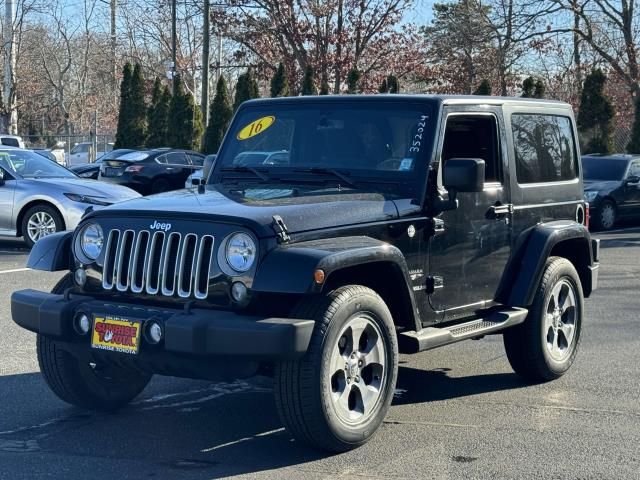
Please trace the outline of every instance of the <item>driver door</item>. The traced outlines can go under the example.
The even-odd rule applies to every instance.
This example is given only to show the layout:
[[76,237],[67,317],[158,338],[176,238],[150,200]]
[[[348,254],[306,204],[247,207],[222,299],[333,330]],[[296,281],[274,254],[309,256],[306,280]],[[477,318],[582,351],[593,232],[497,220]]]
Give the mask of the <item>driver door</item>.
[[[429,270],[434,287],[429,303],[432,309],[439,313],[438,319],[448,321],[467,316],[492,305],[510,254],[510,239],[512,207],[510,201],[507,148],[504,136],[504,121],[500,107],[482,107],[456,108],[450,107],[445,110],[443,129],[440,135],[440,172],[450,158],[479,158],[485,160],[485,178],[483,192],[458,193],[459,208],[441,213],[438,217],[443,221],[444,231],[434,236],[431,241]],[[439,188],[446,197],[440,173]]]
[[0,177],[5,177],[0,179],[0,232],[8,233],[9,232],[13,233],[15,229],[13,218],[15,187],[16,182],[0,165]]

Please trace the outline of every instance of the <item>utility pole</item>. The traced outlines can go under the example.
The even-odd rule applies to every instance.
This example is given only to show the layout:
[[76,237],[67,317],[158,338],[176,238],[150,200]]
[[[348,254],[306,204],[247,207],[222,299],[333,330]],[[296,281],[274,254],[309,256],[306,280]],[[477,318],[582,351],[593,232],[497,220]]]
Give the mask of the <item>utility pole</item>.
[[111,21],[110,30],[112,71],[112,80],[115,92],[117,92],[117,64],[116,51],[117,47],[116,26],[116,18],[117,0],[110,0],[110,7]]
[[209,121],[209,97],[210,77],[209,73],[210,51],[210,0],[204,0],[203,44],[202,63],[202,77],[201,110],[205,126],[207,126]]
[[172,63],[171,67],[172,77],[172,94],[174,88],[177,65],[176,66],[177,58],[177,15],[176,8],[177,10],[176,0],[171,0],[171,4],[172,12],[171,10],[172,22]]
[[5,34],[4,43],[5,56],[4,75],[3,101],[7,114],[7,132],[13,134],[17,134],[17,111],[15,107],[14,76],[16,60],[14,20],[16,16],[15,0],[6,0],[5,5],[5,21],[4,30]]

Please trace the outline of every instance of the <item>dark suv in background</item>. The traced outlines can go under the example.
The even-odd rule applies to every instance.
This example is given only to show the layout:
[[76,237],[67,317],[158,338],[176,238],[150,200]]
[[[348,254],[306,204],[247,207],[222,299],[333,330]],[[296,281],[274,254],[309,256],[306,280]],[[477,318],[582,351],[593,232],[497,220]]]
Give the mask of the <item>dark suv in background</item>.
[[619,220],[632,219],[640,219],[640,155],[619,154],[617,155],[586,155],[582,157],[584,180],[585,200],[589,202],[592,224],[596,229],[608,230],[614,227]]
[[115,159],[109,159],[102,162],[98,179],[106,182],[115,183],[129,187],[144,195],[183,188],[186,180],[195,170],[203,168],[204,156],[199,153],[186,150],[164,149],[153,149],[128,153]]

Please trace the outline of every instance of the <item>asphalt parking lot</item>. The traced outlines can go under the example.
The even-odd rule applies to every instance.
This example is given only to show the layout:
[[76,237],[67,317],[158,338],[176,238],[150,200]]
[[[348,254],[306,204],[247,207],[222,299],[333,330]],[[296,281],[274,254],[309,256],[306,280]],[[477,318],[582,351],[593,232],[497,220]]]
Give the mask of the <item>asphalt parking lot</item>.
[[581,350],[572,371],[556,382],[532,386],[524,384],[509,370],[500,335],[401,358],[398,389],[385,424],[370,443],[355,451],[331,457],[303,447],[290,439],[279,422],[272,397],[270,379],[258,377],[247,381],[217,383],[156,377],[133,405],[113,415],[82,411],[60,402],[48,389],[38,373],[34,335],[15,326],[10,317],[10,292],[23,288],[49,290],[61,275],[24,270],[27,252],[18,241],[0,241],[0,479],[53,478],[79,479],[124,478],[164,478],[206,479],[237,476],[244,478],[430,478],[456,479],[481,478],[636,479],[640,477],[640,228],[632,228],[601,235],[603,248],[599,290],[586,303],[586,319]]

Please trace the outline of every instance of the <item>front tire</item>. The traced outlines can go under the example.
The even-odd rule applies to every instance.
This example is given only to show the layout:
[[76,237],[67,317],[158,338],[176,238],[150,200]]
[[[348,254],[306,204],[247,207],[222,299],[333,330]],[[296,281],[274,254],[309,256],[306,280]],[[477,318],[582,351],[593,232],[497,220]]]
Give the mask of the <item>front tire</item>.
[[280,416],[287,430],[299,441],[328,451],[341,452],[355,448],[367,442],[382,424],[392,400],[397,378],[398,360],[398,348],[394,324],[386,303],[372,290],[362,286],[353,285],[339,288],[326,296],[307,299],[301,303],[293,314],[298,318],[308,318],[317,321],[307,352],[300,360],[280,363],[276,367],[275,398]]
[[528,316],[524,323],[506,330],[503,336],[507,357],[514,371],[528,381],[541,382],[557,379],[569,370],[574,361],[578,351],[581,339],[582,319],[584,308],[583,292],[579,277],[573,265],[568,260],[558,257],[550,257],[547,261],[545,269]]
[[[125,405],[143,391],[150,379],[150,375],[121,367],[96,365],[82,362],[61,347],[58,342],[42,335],[38,334],[37,339],[37,348],[38,360],[43,377],[54,394],[67,403],[86,409],[103,410],[109,411],[117,409]],[[67,275],[53,288],[52,293],[61,294],[73,285],[72,275]]]
[[53,207],[46,204],[38,204],[28,209],[22,219],[21,229],[24,240],[30,249],[39,239],[51,234],[64,230],[64,224],[61,214]]
[[616,205],[612,201],[608,200],[604,200],[601,204],[599,209],[596,218],[597,227],[601,230],[611,230],[615,225],[617,221],[617,212]]

